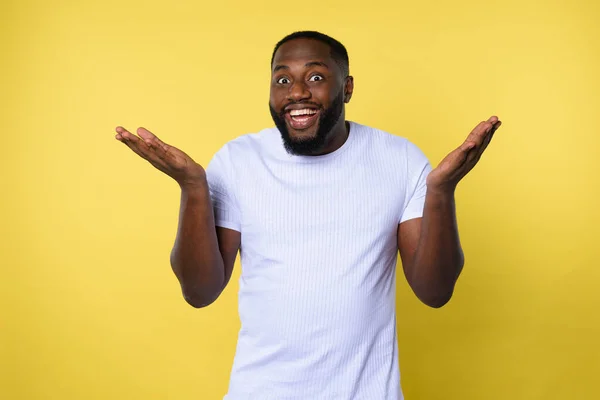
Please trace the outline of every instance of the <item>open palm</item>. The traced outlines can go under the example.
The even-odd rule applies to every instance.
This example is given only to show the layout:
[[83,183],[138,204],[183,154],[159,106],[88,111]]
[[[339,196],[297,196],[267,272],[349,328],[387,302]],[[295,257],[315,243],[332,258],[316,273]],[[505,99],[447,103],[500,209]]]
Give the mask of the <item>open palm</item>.
[[435,169],[430,172],[427,179],[427,186],[434,190],[450,191],[454,190],[459,181],[474,167],[489,144],[496,130],[500,127],[501,123],[496,116],[492,116],[487,121],[483,121],[476,126],[468,136],[463,144],[446,156]]
[[131,133],[124,128],[120,126],[116,128],[116,139],[127,145],[130,149],[158,169],[176,180],[180,185],[193,184],[205,178],[205,170],[184,152],[163,142],[154,134],[144,128],[138,128],[137,132],[139,136]]

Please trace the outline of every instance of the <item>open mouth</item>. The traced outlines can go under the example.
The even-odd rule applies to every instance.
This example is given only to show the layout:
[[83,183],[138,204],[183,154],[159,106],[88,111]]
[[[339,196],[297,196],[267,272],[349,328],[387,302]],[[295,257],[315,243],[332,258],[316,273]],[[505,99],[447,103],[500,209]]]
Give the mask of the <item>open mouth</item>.
[[315,124],[318,119],[320,111],[316,109],[307,108],[302,109],[293,109],[285,113],[285,118],[291,127],[296,130],[303,130],[309,128]]

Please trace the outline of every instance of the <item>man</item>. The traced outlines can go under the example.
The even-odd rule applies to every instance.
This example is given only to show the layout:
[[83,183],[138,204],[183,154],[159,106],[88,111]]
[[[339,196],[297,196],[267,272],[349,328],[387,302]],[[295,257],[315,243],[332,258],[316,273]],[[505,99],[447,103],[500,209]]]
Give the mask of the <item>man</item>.
[[345,119],[345,105],[352,98],[353,86],[346,49],[337,40],[317,32],[296,32],[277,43],[271,62],[270,110],[276,127],[240,137],[226,144],[211,160],[206,171],[183,152],[162,142],[145,128],[138,128],[139,137],[118,126],[116,138],[179,183],[181,190],[180,218],[176,240],[170,260],[187,302],[195,307],[204,307],[215,301],[230,279],[236,255],[240,249],[242,267],[239,295],[241,327],[228,393],[225,400],[345,399],[383,400],[402,399],[398,364],[395,313],[395,267],[399,250],[406,279],[420,300],[431,307],[440,307],[449,301],[464,263],[455,218],[454,192],[458,182],[474,167],[500,124],[496,116],[478,124],[463,143],[432,170],[424,154],[408,140]]

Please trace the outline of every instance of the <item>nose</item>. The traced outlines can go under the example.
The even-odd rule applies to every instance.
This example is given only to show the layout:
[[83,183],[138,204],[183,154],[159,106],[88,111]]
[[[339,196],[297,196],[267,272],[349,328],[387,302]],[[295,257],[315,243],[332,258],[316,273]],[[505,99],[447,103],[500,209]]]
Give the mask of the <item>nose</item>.
[[303,100],[309,99],[312,95],[308,87],[305,82],[301,80],[302,81],[297,81],[290,85],[289,91],[287,96],[288,100],[297,102]]

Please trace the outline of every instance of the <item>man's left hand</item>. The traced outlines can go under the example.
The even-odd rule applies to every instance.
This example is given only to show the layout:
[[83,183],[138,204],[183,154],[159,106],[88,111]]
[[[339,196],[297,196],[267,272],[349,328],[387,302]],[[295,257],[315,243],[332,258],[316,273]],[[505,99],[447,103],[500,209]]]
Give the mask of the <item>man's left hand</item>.
[[427,182],[428,190],[432,190],[438,192],[452,193],[455,189],[458,183],[477,163],[491,140],[495,132],[500,127],[501,123],[497,116],[492,116],[487,121],[483,121],[476,126],[468,136],[463,144],[445,157],[436,168],[431,171],[427,178]]

